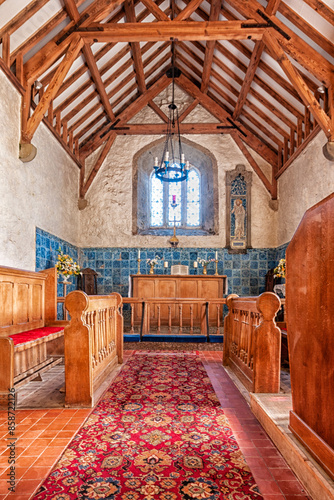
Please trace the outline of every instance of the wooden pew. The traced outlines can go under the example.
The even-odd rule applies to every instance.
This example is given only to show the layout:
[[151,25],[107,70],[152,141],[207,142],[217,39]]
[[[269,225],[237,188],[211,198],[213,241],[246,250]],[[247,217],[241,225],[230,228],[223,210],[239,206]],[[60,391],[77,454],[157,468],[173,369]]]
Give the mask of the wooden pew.
[[61,361],[64,354],[64,343],[63,338],[65,322],[56,321],[57,303],[57,275],[55,267],[41,272],[28,271],[6,267],[0,267],[0,407],[6,407],[8,403],[8,394],[10,389],[12,393],[20,386]]
[[280,298],[272,292],[266,292],[258,297],[241,298],[233,294],[227,297],[227,304],[229,312],[224,321],[224,338],[223,365],[230,367],[250,392],[259,393],[279,393],[280,387],[281,330],[276,326],[274,319],[277,312],[280,307]]
[[70,407],[92,407],[94,403],[94,393],[116,366],[123,361],[123,317],[121,312],[122,298],[120,294],[116,293],[104,296],[89,296],[83,291],[73,291],[66,296],[65,305],[71,319],[69,324],[65,329],[64,339],[65,343],[65,406]]
[[334,257],[334,193],[306,212],[289,245],[286,252],[287,266],[286,289],[287,326],[293,409],[290,413],[289,429],[321,465],[330,477],[334,479],[334,343],[333,331],[334,319],[334,275],[333,271]]

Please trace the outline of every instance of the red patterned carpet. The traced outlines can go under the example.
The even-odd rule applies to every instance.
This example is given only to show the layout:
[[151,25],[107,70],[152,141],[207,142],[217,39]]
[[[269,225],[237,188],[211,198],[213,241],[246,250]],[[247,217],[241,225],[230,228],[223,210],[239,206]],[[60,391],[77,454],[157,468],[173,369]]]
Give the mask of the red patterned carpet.
[[188,353],[143,353],[137,352],[125,366],[67,449],[53,471],[33,498],[41,500],[107,499],[114,500],[241,500],[262,498],[249,469],[237,444],[202,363],[195,355]]

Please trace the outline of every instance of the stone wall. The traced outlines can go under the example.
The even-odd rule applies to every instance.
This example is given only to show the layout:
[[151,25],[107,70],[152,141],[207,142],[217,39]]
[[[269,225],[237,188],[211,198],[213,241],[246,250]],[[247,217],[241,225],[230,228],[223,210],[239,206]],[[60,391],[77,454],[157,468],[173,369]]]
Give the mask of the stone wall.
[[334,191],[334,162],[331,162],[325,158],[322,152],[322,147],[327,141],[324,133],[320,132],[288,169],[283,173],[278,182],[278,192],[279,204],[278,217],[277,244],[280,245],[290,241],[306,210],[314,205],[326,197]]
[[[80,247],[165,247],[168,236],[133,235],[132,214],[134,157],[138,151],[157,140],[159,136],[118,136],[87,194],[88,207],[81,213],[81,234]],[[225,228],[226,224],[226,198],[225,175],[227,170],[233,170],[237,164],[244,164],[248,170],[253,170],[229,134],[220,135],[186,135],[187,142],[191,141],[200,147],[208,149],[215,158],[218,166],[218,217],[219,221],[218,234],[207,236],[180,236],[180,245],[184,248],[197,247],[201,248],[214,247],[223,248],[226,244]],[[277,213],[269,208],[270,196],[257,175],[253,173],[252,204],[251,210],[252,220],[251,243],[253,247],[276,247],[276,223]],[[185,121],[190,122],[217,122],[202,106],[197,106]],[[145,108],[136,118],[137,123],[154,122],[154,113],[149,108]],[[184,106],[189,104],[189,98],[178,89],[176,93],[176,103],[179,107],[181,113]],[[168,101],[169,88],[154,100],[162,110]],[[262,158],[252,151],[254,157],[265,174],[268,178],[270,168]],[[87,173],[91,170],[98,153],[87,161]],[[152,171],[154,160],[152,156]],[[155,121],[159,123],[159,117]]]
[[19,93],[8,80],[4,73],[0,70],[0,193],[0,261],[1,265],[35,270],[35,231],[37,226],[55,234],[59,237],[74,244],[78,244],[79,218],[79,212],[77,208],[77,201],[79,170],[77,166],[69,157],[48,129],[42,124],[38,127],[32,143],[37,147],[37,156],[30,163],[23,163],[18,157],[20,133],[20,105],[21,97]]

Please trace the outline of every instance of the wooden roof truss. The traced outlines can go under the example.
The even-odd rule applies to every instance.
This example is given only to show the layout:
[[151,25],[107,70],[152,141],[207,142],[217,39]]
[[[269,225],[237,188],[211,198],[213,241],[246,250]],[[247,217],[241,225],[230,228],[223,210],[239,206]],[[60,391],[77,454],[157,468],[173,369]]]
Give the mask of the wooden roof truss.
[[[334,10],[323,0],[295,0],[295,10],[282,0],[90,0],[28,0],[23,10],[15,12],[11,1],[0,0],[0,20],[2,8],[7,20],[0,28],[1,67],[22,93],[22,124],[21,147],[30,144],[38,125],[43,120],[82,170],[81,175],[80,197],[84,198],[117,135],[150,134],[165,134],[166,116],[154,100],[171,82],[165,73],[172,65],[172,41],[175,48],[175,65],[182,71],[175,83],[194,99],[181,115],[181,134],[230,134],[260,178],[273,199],[277,196],[277,179],[318,131],[323,130],[331,147],[334,140],[333,83],[334,73]],[[188,123],[186,118],[197,105],[201,105],[215,117],[212,123]],[[161,123],[130,124],[129,121],[148,105],[156,114]],[[85,183],[84,169],[85,158],[104,144],[96,163]],[[272,166],[272,180],[267,180],[252,154],[252,149]]]

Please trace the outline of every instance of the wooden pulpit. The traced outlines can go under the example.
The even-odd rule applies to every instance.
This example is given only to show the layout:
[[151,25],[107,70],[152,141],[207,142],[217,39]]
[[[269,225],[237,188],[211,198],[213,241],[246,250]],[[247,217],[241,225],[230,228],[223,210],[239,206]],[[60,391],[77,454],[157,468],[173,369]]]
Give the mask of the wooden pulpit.
[[334,313],[334,193],[306,212],[287,250],[286,257],[287,266],[286,289],[287,327],[290,364],[293,409],[290,413],[289,428],[330,476],[334,480],[334,337],[333,333]]

